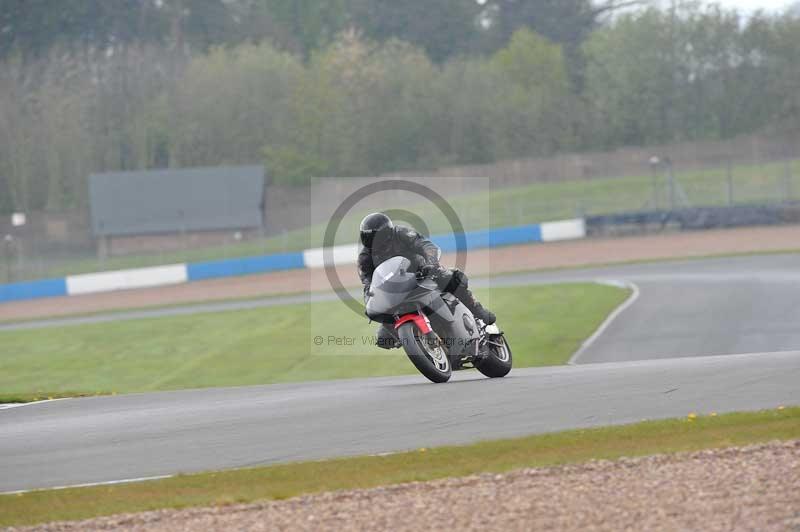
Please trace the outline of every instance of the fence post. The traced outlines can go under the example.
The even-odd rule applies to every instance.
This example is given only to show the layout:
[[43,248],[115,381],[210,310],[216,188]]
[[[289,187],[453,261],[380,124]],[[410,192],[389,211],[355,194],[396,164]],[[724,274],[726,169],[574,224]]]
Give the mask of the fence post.
[[728,157],[727,162],[726,168],[727,180],[727,191],[728,205],[732,206],[734,202],[733,174],[732,163],[730,157]]
[[652,179],[652,203],[653,201],[652,209],[657,211],[659,207],[659,194],[658,187],[659,175],[658,168],[662,161],[655,155],[650,157],[649,162],[648,160],[651,169]]
[[793,191],[792,180],[793,180],[792,169],[793,160],[791,158],[785,160],[785,170],[784,174],[785,180],[785,197],[784,202],[792,202]]
[[670,200],[670,211],[675,211],[676,195],[676,187],[674,171],[673,164],[670,158],[665,158],[665,161],[668,167],[669,184]]
[[13,237],[10,233],[3,236],[3,247],[4,253],[3,253],[5,265],[5,277],[4,282],[9,283],[13,281],[14,274],[13,273],[14,264],[13,249]]

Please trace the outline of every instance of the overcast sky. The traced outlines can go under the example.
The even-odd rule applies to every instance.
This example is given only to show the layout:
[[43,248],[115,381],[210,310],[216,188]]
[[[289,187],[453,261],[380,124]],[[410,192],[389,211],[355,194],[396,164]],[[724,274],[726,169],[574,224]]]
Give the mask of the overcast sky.
[[766,10],[780,10],[792,4],[792,0],[717,0],[718,3],[726,7],[735,7],[744,10],[753,11],[759,8],[762,8]]
[[[749,13],[761,8],[767,11],[780,11],[793,4],[796,0],[702,0],[705,4],[717,3],[727,8],[737,8],[741,11]],[[669,6],[672,0],[660,0],[660,4],[663,6]]]

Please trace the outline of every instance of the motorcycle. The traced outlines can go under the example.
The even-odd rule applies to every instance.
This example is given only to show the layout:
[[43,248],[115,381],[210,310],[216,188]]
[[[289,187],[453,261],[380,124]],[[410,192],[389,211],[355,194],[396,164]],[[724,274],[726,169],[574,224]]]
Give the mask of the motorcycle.
[[466,306],[450,293],[441,291],[434,279],[415,273],[410,260],[400,255],[389,259],[378,266],[373,274],[370,289],[366,296],[366,314],[371,320],[394,325],[400,344],[415,367],[426,377],[434,383],[443,383],[449,380],[453,371],[475,368],[487,377],[498,378],[506,376],[512,368],[512,353],[504,334],[495,324],[487,325],[476,319]]

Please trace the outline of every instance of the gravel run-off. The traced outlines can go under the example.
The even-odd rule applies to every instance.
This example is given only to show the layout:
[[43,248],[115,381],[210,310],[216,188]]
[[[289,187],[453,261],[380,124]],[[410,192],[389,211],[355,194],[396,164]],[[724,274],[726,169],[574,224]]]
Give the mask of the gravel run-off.
[[521,470],[503,474],[488,474],[362,490],[335,492],[265,503],[179,510],[168,510],[100,518],[80,522],[51,524],[24,530],[51,531],[89,531],[112,530],[153,531],[238,530],[258,531],[277,530],[481,530],[688,530],[719,531],[723,530],[800,531],[800,440],[741,447],[610,461],[595,461],[578,465]]

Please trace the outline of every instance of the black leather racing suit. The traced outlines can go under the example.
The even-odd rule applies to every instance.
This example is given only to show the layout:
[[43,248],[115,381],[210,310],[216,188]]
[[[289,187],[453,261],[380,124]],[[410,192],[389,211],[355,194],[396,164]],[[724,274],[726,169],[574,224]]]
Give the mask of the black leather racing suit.
[[414,267],[418,269],[425,265],[438,265],[439,247],[412,229],[402,226],[397,226],[392,229],[393,233],[389,239],[381,239],[380,245],[373,248],[362,246],[358,258],[358,270],[359,276],[366,292],[371,282],[372,276],[377,266],[390,258],[397,256],[403,256],[411,261]]
[[[402,256],[410,260],[417,271],[424,266],[439,266],[437,280],[440,290],[454,294],[479,318],[485,311],[469,290],[467,276],[459,270],[442,268],[439,263],[440,250],[435,244],[412,229],[398,225],[393,228],[390,238],[381,240],[381,244],[371,248],[362,245],[358,258],[358,273],[364,288],[364,295],[368,290],[376,267],[391,257]],[[389,324],[382,324],[377,333],[377,346],[388,349],[398,346],[398,337],[393,327]]]

